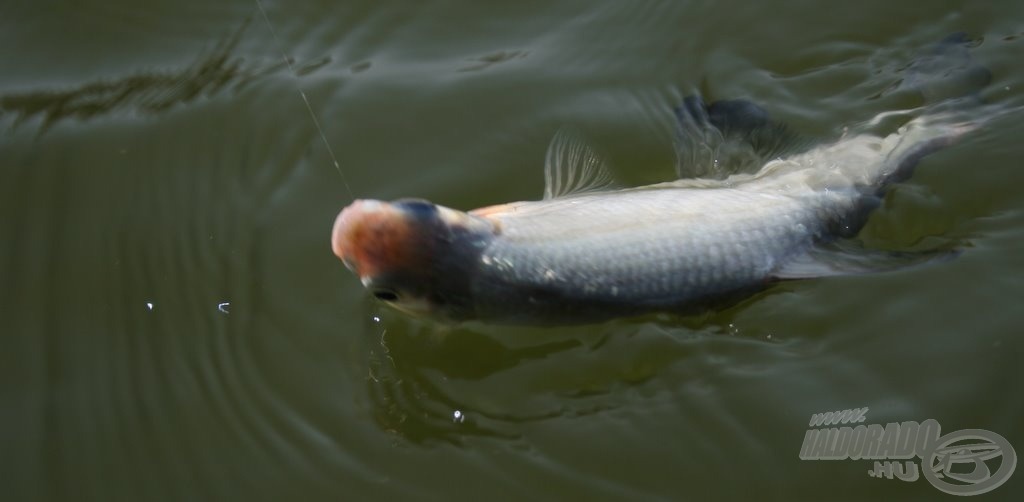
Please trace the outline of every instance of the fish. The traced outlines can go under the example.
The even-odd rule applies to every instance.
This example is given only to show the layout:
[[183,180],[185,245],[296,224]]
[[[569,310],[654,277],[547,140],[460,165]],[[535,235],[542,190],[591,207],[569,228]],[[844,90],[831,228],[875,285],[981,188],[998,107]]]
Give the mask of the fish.
[[[563,128],[552,140],[545,163],[545,195],[539,200],[507,203],[464,211],[413,198],[384,201],[360,198],[341,210],[334,222],[331,239],[332,251],[377,299],[409,315],[451,323],[478,321],[499,324],[555,325],[588,323],[658,312],[689,313],[748,296],[778,281],[875,272],[944,259],[951,254],[945,250],[900,256],[867,250],[852,254],[848,240],[857,234],[890,185],[908,178],[923,157],[951,145],[978,125],[955,108],[931,108],[912,117],[891,134],[848,133],[833,141],[765,161],[759,169],[716,177],[683,178],[641,187],[614,188],[606,162],[579,133]],[[751,144],[749,139],[784,132],[759,106],[742,99],[705,105],[701,98],[688,98],[676,111],[686,131],[697,125]],[[939,44],[961,44],[963,39],[951,37]],[[934,60],[925,67],[934,73]]]

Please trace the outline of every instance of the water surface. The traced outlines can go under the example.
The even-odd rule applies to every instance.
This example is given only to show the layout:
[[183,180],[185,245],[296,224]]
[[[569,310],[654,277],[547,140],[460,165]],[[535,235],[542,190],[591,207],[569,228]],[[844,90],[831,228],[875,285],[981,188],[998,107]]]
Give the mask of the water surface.
[[[768,2],[520,2],[503,6],[482,2],[266,2],[277,42],[253,2],[21,2],[0,8],[0,263],[4,382],[0,402],[5,483],[12,500],[253,500],[473,496],[524,498],[892,498],[933,499],[941,494],[928,483],[869,478],[870,461],[804,461],[797,457],[812,413],[868,406],[868,423],[937,420],[946,432],[977,427],[997,432],[1024,454],[1021,315],[1024,227],[1021,162],[1024,8],[1019,2],[849,2],[838,4],[784,0]],[[541,196],[546,143],[565,124],[583,131],[608,158],[618,179],[627,184],[654,183],[672,176],[672,105],[696,91],[711,99],[747,97],[810,138],[834,138],[878,113],[914,104],[892,90],[919,48],[961,30],[976,40],[972,52],[995,76],[982,97],[1006,113],[954,147],[927,158],[910,181],[891,191],[860,236],[869,247],[919,250],[953,243],[965,252],[954,262],[896,273],[784,283],[726,310],[695,317],[658,316],[571,328],[437,327],[377,306],[329,250],[332,219],[353,197],[389,199],[414,195],[460,209]],[[1024,495],[1024,475],[1018,473],[988,496],[1008,500]],[[304,91],[345,176],[339,176],[298,92]]]

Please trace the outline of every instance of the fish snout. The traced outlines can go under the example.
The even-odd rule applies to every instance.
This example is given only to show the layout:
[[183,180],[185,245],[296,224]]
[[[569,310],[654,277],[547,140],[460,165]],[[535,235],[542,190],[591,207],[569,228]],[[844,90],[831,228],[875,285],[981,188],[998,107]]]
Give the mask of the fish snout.
[[391,202],[372,200],[357,200],[342,210],[336,218],[332,233],[332,250],[359,279],[375,298],[395,308],[414,315],[428,315],[446,319],[467,318],[472,308],[468,289],[469,277],[487,242],[497,234],[497,226],[485,218],[437,205],[421,199],[401,199]]
[[394,204],[375,200],[356,200],[340,212],[335,221],[331,238],[332,250],[350,270],[356,273],[365,284],[378,274],[399,268],[409,266],[415,250],[415,241],[416,229],[408,211]]

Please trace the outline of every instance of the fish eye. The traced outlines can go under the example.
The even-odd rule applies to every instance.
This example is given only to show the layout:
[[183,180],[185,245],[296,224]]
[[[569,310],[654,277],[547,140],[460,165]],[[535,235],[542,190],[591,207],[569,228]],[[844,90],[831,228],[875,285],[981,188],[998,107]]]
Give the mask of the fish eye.
[[376,299],[387,302],[393,302],[399,300],[399,296],[394,290],[383,288],[376,289],[371,293]]
[[428,201],[419,199],[401,199],[395,202],[410,213],[422,218],[429,218],[433,216],[437,213],[437,206]]

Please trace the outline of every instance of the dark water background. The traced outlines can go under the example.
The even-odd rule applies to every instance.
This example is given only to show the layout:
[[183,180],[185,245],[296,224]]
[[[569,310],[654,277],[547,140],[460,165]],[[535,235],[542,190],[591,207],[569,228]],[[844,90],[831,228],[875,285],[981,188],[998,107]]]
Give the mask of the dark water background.
[[[868,406],[868,424],[935,418],[946,432],[976,427],[1000,433],[1024,455],[1024,312],[1024,172],[1022,139],[1024,3],[1018,2],[617,2],[267,2],[278,45],[253,2],[191,1],[17,1],[0,4],[0,376],[0,469],[5,500],[350,500],[403,497],[789,499],[936,498],[943,495],[922,479],[913,483],[867,477],[871,461],[802,461],[797,457],[811,413]],[[983,97],[1007,112],[954,147],[927,158],[911,181],[891,192],[860,237],[873,248],[912,249],[955,243],[965,250],[955,262],[896,273],[787,283],[722,312],[690,318],[657,317],[572,328],[439,327],[405,318],[370,302],[358,282],[330,252],[328,237],[337,210],[352,201],[298,94],[305,91],[355,197],[385,199],[415,195],[462,209],[540,196],[544,150],[557,128],[572,124],[592,138],[628,185],[668,180],[673,162],[671,105],[696,90],[713,99],[744,97],[762,103],[774,116],[808,135],[834,139],[848,126],[908,102],[890,92],[919,48],[958,30],[976,39],[972,52],[995,76]],[[1018,473],[985,498],[1019,501],[1024,493],[1024,474]],[[282,49],[294,60],[296,76],[282,62]]]

